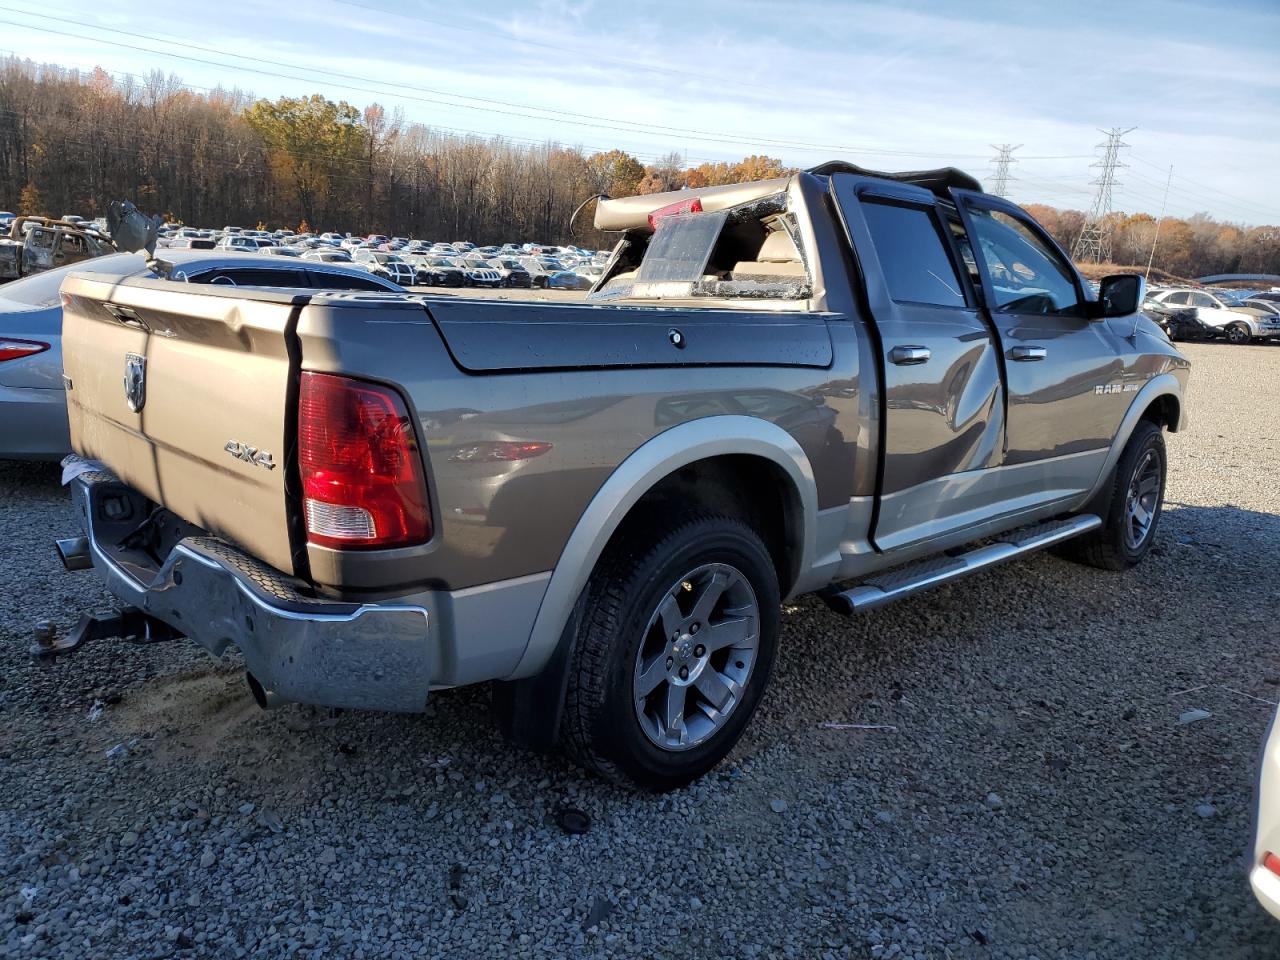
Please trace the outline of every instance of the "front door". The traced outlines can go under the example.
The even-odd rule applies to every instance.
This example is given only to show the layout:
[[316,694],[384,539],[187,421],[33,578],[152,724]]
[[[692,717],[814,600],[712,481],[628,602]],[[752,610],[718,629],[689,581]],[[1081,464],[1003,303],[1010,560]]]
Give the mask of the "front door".
[[872,542],[881,550],[891,550],[971,524],[994,506],[998,490],[981,479],[1001,464],[1004,421],[1004,399],[996,340],[980,310],[934,195],[918,186],[846,174],[831,175],[831,190],[862,271],[869,306],[882,351],[883,408],[882,473]]
[[1005,465],[1012,481],[1021,471],[1011,468],[1034,466],[1035,482],[1044,493],[1063,498],[1092,487],[1117,425],[1142,378],[1125,363],[1117,336],[1107,322],[1088,319],[1080,277],[1062,250],[1023,210],[996,197],[954,189],[991,318],[997,330],[1007,372],[1008,414]]

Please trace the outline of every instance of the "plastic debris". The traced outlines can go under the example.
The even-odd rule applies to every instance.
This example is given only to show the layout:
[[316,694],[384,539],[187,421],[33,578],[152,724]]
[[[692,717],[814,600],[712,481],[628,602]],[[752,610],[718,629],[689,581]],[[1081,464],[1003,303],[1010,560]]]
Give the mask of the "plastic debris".
[[1178,725],[1185,725],[1207,719],[1212,716],[1211,712],[1200,708],[1196,708],[1183,712],[1178,719]]
[[833,722],[829,721],[820,723],[818,727],[822,729],[839,730],[875,730],[896,731],[898,729],[896,725],[880,724],[868,724]]
[[133,738],[128,741],[119,743],[108,749],[104,755],[109,759],[120,759],[125,757],[132,753],[139,743],[139,738]]
[[88,713],[87,718],[88,722],[96,722],[101,719],[105,709],[105,705],[103,701],[99,699],[94,701]]

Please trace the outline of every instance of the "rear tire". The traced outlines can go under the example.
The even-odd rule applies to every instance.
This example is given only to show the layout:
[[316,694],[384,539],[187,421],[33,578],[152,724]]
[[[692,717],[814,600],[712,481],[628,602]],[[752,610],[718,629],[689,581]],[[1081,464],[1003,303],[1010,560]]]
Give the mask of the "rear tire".
[[588,584],[570,664],[561,740],[570,756],[586,768],[612,780],[628,780],[653,790],[669,790],[686,784],[713,768],[736,744],[764,692],[774,663],[780,606],[778,579],[770,555],[758,535],[742,521],[723,516],[695,515],[664,534],[647,540],[624,538],[600,561]]
[[1067,558],[1105,570],[1120,571],[1131,568],[1144,558],[1154,542],[1162,509],[1167,468],[1167,458],[1163,432],[1157,424],[1145,420],[1140,422],[1126,445],[1110,479],[1105,507],[1101,512],[1103,526],[1098,530],[1064,544],[1059,554]]

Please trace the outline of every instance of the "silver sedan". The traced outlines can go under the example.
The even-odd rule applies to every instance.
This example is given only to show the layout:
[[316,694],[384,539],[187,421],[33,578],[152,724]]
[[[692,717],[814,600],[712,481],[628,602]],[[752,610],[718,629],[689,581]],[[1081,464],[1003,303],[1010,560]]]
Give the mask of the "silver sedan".
[[[35,274],[0,286],[0,459],[60,459],[71,451],[62,372],[61,330],[62,322],[61,284],[68,272],[90,272],[118,278],[162,276],[149,268],[142,254],[113,254]],[[281,257],[210,251],[164,250],[162,259],[172,266],[168,276],[175,281],[245,286],[404,292],[401,287],[365,271],[336,264]]]

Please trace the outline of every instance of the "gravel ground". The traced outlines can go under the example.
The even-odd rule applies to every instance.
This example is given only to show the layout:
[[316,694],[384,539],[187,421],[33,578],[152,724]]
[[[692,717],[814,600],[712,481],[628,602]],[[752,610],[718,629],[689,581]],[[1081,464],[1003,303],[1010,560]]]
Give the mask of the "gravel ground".
[[[1280,557],[1280,348],[1193,344],[1192,430],[1172,437],[1168,504],[1155,553],[1133,574],[1109,575],[1042,555],[851,622],[807,598],[787,611],[775,684],[741,745],[722,767],[694,787],[666,796],[637,795],[584,776],[563,761],[508,749],[492,729],[483,687],[437,695],[426,716],[343,715],[334,721],[296,707],[264,714],[251,704],[238,671],[181,642],[149,648],[102,642],[44,672],[24,658],[32,621],[47,617],[70,625],[81,610],[106,604],[91,574],[64,575],[48,544],[75,523],[51,468],[0,465],[0,724],[0,955],[20,957],[319,957],[522,956],[1226,958],[1280,957],[1280,928],[1252,901],[1243,872],[1257,747],[1279,688]],[[591,830],[568,836],[553,819],[563,805],[587,812]],[[894,730],[822,730],[822,721],[890,724]],[[1200,707],[1210,718],[1180,726],[1179,715]]]

